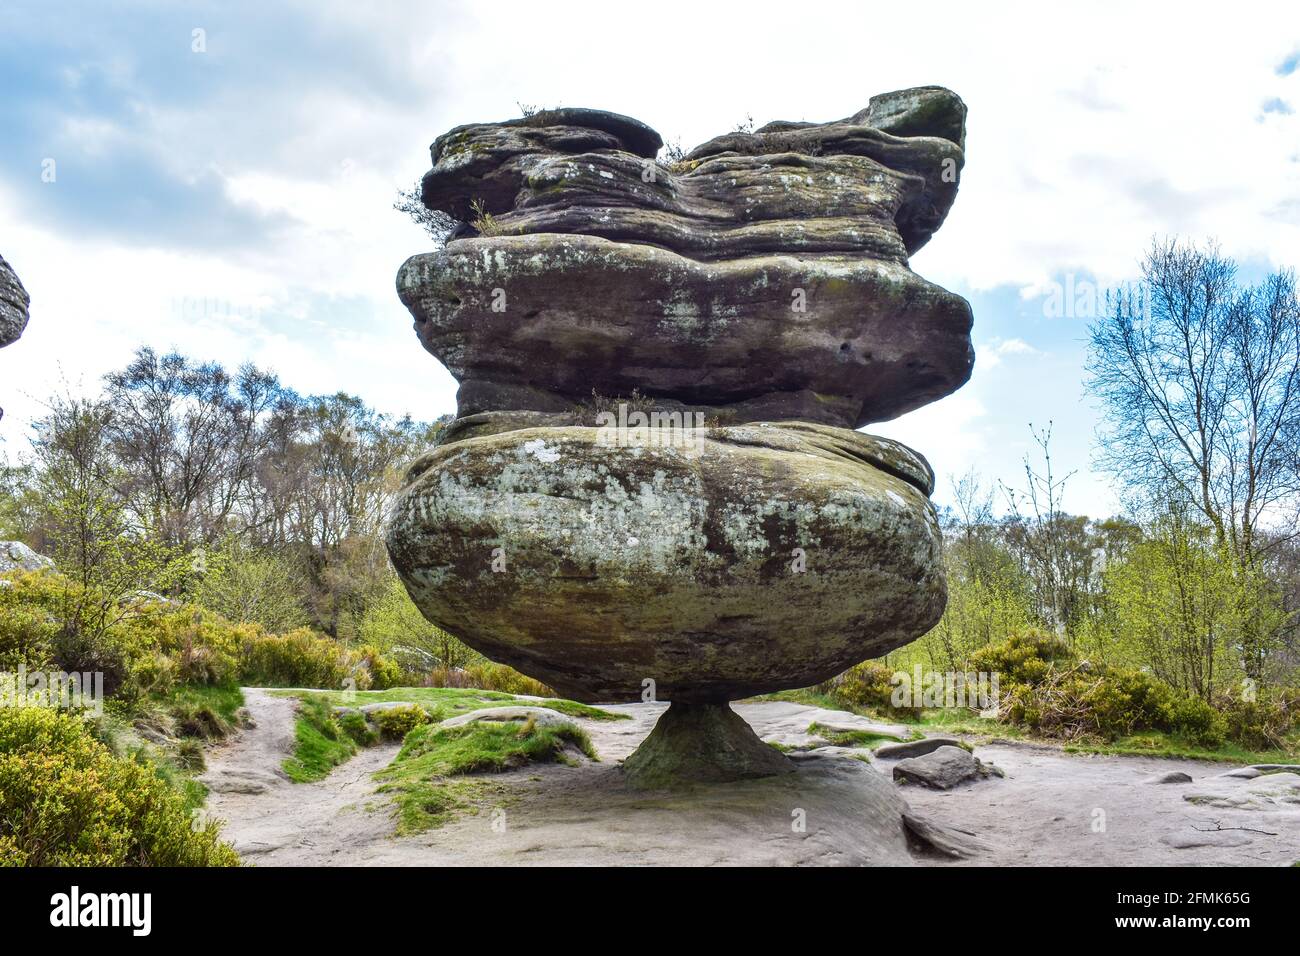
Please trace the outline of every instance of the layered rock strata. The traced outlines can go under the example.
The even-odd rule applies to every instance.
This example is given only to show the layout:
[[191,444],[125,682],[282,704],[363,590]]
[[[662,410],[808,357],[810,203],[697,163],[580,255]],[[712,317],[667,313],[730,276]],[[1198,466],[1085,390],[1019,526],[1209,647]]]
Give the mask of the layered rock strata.
[[650,693],[674,703],[663,726],[625,766],[645,779],[737,777],[778,770],[784,758],[754,749],[725,704],[743,696],[811,684],[914,639],[938,621],[946,599],[930,467],[911,449],[852,429],[901,414],[955,391],[972,371],[968,303],[911,272],[909,257],[932,237],[954,200],[963,159],[965,107],[950,91],[929,87],[878,96],[856,115],[830,123],[779,123],[718,136],[673,162],[658,162],[659,134],[630,117],[590,110],[556,109],[515,120],[458,127],[437,139],[422,187],[423,202],[459,221],[444,248],[406,261],[397,285],[422,342],[460,381],[457,419],[411,471],[390,516],[388,543],[393,562],[424,615],[478,649],[579,699],[630,700]]

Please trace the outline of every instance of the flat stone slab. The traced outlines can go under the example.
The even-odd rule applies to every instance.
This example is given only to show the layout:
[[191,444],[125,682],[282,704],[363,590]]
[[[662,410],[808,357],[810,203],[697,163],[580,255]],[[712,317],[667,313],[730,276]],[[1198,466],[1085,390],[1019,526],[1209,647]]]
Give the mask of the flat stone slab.
[[413,707],[423,707],[419,703],[408,701],[388,701],[384,702],[378,702],[362,705],[355,708],[336,708],[336,710],[341,710],[354,709],[364,715],[369,716],[376,713],[392,710]]
[[964,859],[975,858],[989,849],[988,845],[977,839],[973,833],[942,825],[926,817],[909,811],[903,814],[904,824],[909,833],[931,852],[954,859]]
[[932,753],[942,747],[948,746],[963,749],[961,740],[950,737],[930,737],[924,739],[893,744],[884,744],[876,748],[873,752],[875,756],[881,759],[899,759],[923,756]]
[[754,703],[733,703],[731,708],[753,726],[766,738],[782,735],[809,735],[811,725],[816,724],[835,732],[866,732],[905,739],[913,734],[913,729],[905,725],[879,722],[866,717],[843,711],[824,709],[786,701],[767,701]]
[[203,781],[209,790],[220,793],[249,794],[261,794],[282,783],[284,779],[271,772],[257,769],[239,770],[233,769],[205,775]]
[[1184,800],[1195,805],[1223,809],[1271,811],[1284,806],[1300,807],[1300,775],[1293,771],[1266,773],[1258,771],[1252,776],[1244,776],[1239,773],[1214,777],[1201,781],[1201,787],[1184,795]]
[[[680,791],[640,791],[629,786],[618,768],[606,762],[571,768],[546,765],[495,776],[493,781],[507,783],[517,799],[504,809],[504,829],[494,833],[486,821],[467,817],[439,830],[420,855],[429,865],[677,865],[814,866],[914,865],[901,817],[907,805],[886,779],[861,760],[820,753],[794,756],[795,773],[724,784],[706,784]],[[541,778],[528,787],[519,785],[530,778]]]
[[1253,779],[1262,775],[1263,772],[1253,767],[1245,767],[1227,771],[1217,776],[1224,778]]

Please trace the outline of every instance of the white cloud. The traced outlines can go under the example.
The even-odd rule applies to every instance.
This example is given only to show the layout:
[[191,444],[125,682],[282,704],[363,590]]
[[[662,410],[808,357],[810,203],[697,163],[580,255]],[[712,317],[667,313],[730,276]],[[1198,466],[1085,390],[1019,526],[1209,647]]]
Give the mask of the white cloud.
[[[1295,52],[1294,5],[1240,5],[1227,17],[1216,2],[1162,6],[1110,1],[1067,6],[928,3],[921,24],[916,7],[852,2],[748,5],[570,3],[558,17],[529,2],[370,5],[318,0],[293,9],[356,44],[345,74],[329,60],[282,63],[273,84],[261,80],[248,50],[294,49],[294,37],[252,37],[256,17],[209,31],[209,60],[184,63],[217,71],[218,94],[197,110],[175,95],[149,99],[141,84],[156,50],[121,50],[95,69],[133,87],[130,113],[148,133],[148,150],[179,175],[209,175],[238,207],[266,212],[277,231],[217,254],[147,247],[125,219],[117,244],[22,221],[16,196],[0,193],[3,251],[33,295],[33,317],[25,339],[0,354],[0,431],[13,449],[40,397],[56,387],[60,372],[90,384],[145,342],[235,364],[246,359],[275,367],[288,384],[305,391],[351,390],[387,410],[431,417],[454,409],[454,381],[418,344],[392,286],[402,259],[428,246],[421,232],[390,209],[395,190],[424,172],[429,141],[455,124],[516,116],[518,102],[594,106],[638,116],[687,147],[734,126],[742,117],[824,120],[856,113],[873,93],[933,82],[955,89],[969,105],[968,164],[950,220],[913,263],[919,272],[947,286],[979,291],[1012,284],[1032,299],[1067,272],[1107,285],[1128,279],[1151,236],[1175,230],[1217,237],[1228,254],[1294,267],[1300,236],[1300,114],[1260,110],[1271,101],[1300,105],[1300,71],[1279,68]],[[1032,411],[1077,416],[1071,429],[1083,449],[1090,422],[1078,408],[1081,373],[1030,328],[1012,338],[981,340],[975,380],[957,395],[875,430],[915,444],[945,473],[977,465],[1009,475],[1027,446],[1023,418]],[[90,113],[74,118],[87,158],[116,145],[123,129]],[[88,63],[51,64],[83,88]],[[349,82],[368,63],[373,82]],[[1104,508],[1099,480],[1087,499]],[[1009,398],[1007,375],[1025,386]]]

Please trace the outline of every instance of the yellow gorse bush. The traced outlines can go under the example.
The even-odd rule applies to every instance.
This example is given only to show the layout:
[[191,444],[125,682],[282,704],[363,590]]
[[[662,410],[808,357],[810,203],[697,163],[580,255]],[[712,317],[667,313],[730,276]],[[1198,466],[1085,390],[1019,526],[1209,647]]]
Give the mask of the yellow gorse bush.
[[147,764],[114,755],[94,737],[81,717],[47,707],[0,707],[0,866],[237,866],[236,853],[219,839],[218,827],[209,821],[195,827],[183,797]]

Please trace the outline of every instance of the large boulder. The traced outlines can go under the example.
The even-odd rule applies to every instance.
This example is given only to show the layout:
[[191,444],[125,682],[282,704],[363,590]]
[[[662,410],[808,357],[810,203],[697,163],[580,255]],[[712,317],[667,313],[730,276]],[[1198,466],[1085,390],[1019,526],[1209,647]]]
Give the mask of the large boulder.
[[892,775],[896,781],[905,784],[919,784],[934,789],[949,790],[963,783],[987,776],[991,773],[972,753],[962,747],[945,745],[926,754],[902,760],[893,767]]
[[910,641],[938,622],[947,596],[940,558],[941,535],[927,495],[932,477],[923,460],[897,443],[824,426],[788,423],[684,430],[676,444],[656,443],[648,430],[625,447],[603,442],[596,428],[523,429],[443,445],[416,463],[389,519],[388,550],[414,601],[427,617],[491,658],[513,665],[577,699],[636,700],[650,679],[661,699],[718,701],[815,683]]
[[[868,257],[771,254],[702,262],[656,246],[615,243],[601,237],[542,234],[456,240],[440,251],[411,258],[398,275],[399,294],[413,314],[421,341],[458,379],[460,416],[504,408],[551,412],[578,410],[596,394],[611,397],[639,394],[700,411],[712,421],[724,405],[739,420],[778,418],[818,421],[849,428],[893,418],[946,395],[966,381],[972,368],[970,307],[961,298],[920,278],[898,261]],[[608,323],[593,322],[594,303],[609,303],[618,310]]]

